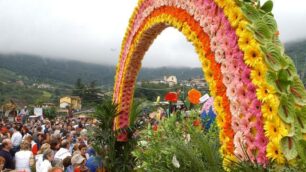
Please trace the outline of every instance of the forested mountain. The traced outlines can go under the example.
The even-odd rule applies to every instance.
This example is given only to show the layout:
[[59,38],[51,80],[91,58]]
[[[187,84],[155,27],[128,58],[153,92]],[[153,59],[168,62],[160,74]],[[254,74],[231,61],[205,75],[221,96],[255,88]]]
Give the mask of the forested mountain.
[[[40,56],[20,54],[0,54],[0,68],[2,68],[13,72],[17,75],[22,75],[33,80],[44,82],[59,82],[71,85],[75,83],[78,78],[81,78],[83,82],[88,83],[96,80],[98,85],[110,86],[114,83],[115,66],[100,65],[81,62],[77,61],[46,58]],[[187,80],[196,77],[202,77],[203,75],[201,68],[174,68],[170,67],[152,68],[142,68],[138,78],[139,81],[144,80],[162,79],[164,75],[176,75],[179,80]],[[286,48],[286,53],[292,57],[298,69],[300,75],[305,83],[306,79],[306,39],[305,41],[295,42],[285,44]]]
[[[98,85],[112,85],[114,80],[115,70],[115,66],[100,65],[68,60],[61,60],[55,59],[45,58],[38,56],[19,54],[0,54],[0,68],[6,69],[14,72],[18,74],[21,74],[35,80],[43,82],[60,82],[70,84],[74,84],[79,77],[85,82],[90,82],[96,80]],[[173,68],[163,67],[161,68],[143,68],[140,73],[138,80],[143,80],[162,79],[164,75],[175,75],[182,80],[189,79],[193,77],[202,77],[203,75],[201,68]]]

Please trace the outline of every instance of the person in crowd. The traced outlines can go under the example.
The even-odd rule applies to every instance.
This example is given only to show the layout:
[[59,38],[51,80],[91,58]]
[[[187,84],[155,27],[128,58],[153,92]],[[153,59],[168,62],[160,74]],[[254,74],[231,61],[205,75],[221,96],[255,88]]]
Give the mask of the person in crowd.
[[64,172],[73,172],[73,167],[71,161],[71,156],[69,156],[64,159],[63,160]]
[[4,169],[5,163],[5,159],[4,158],[0,156],[0,171],[2,172]]
[[51,149],[48,149],[44,151],[43,156],[43,164],[42,162],[41,167],[38,172],[48,172],[50,168],[51,170],[52,166],[51,163],[53,160],[53,153]]
[[30,164],[30,160],[35,158],[30,150],[30,146],[31,147],[30,143],[25,140],[21,143],[20,147],[20,151],[16,152],[15,157],[15,164],[16,170],[21,171],[27,172],[31,172],[31,170],[30,166],[32,166],[35,164]]
[[81,172],[81,170],[89,169],[85,166],[86,160],[81,154],[75,154],[71,159],[72,167],[73,165],[74,172]]
[[48,149],[50,149],[50,144],[46,143],[42,145],[40,149],[37,153],[36,157],[35,155],[36,167],[36,171],[39,172],[39,171],[42,167],[41,166],[43,162],[43,152]]
[[43,133],[38,133],[37,138],[37,142],[36,143],[38,147],[38,149],[40,149],[42,144],[44,144],[45,138],[45,134]]
[[17,151],[19,151],[21,142],[22,142],[22,134],[21,134],[19,126],[16,125],[13,129],[13,134],[11,140],[11,141],[13,145],[13,147],[11,151],[12,155],[14,156]]
[[49,168],[48,172],[63,172],[63,169],[59,167],[54,167],[50,169]]
[[86,152],[87,154],[87,146],[83,143],[79,145],[80,154],[86,159],[87,159]]
[[31,134],[27,126],[26,127],[25,125],[21,127],[21,133],[23,137],[23,141],[27,136],[31,136]]
[[15,169],[15,164],[13,158],[13,157],[10,153],[11,149],[13,148],[12,141],[9,139],[4,139],[2,142],[2,150],[0,152],[0,157],[3,157],[5,160],[4,169]]
[[87,160],[85,165],[87,166],[90,171],[91,172],[96,172],[98,170],[102,170],[103,166],[102,165],[102,160],[101,158],[96,156],[96,153],[94,149],[93,148],[89,148],[87,152],[89,156],[88,160]]
[[61,148],[57,151],[54,157],[54,159],[58,159],[62,160],[66,158],[67,156],[71,156],[71,154],[69,150],[70,146],[70,142],[69,144],[68,140],[62,140],[61,144]]
[[60,143],[58,139],[56,138],[52,138],[50,143],[51,149],[52,150],[54,155],[56,154],[56,153],[60,148]]
[[77,143],[75,145],[74,143],[73,151],[73,155],[76,154],[80,154],[79,145],[81,144]]
[[[34,126],[35,129],[32,136],[33,136],[33,140],[36,142],[38,142],[38,133],[42,133],[42,127],[40,126]],[[37,125],[39,125],[38,123]]]
[[28,136],[24,139],[27,140],[30,144],[31,142],[31,150],[34,156],[37,155],[38,149],[38,145],[37,144],[33,139],[31,135]]

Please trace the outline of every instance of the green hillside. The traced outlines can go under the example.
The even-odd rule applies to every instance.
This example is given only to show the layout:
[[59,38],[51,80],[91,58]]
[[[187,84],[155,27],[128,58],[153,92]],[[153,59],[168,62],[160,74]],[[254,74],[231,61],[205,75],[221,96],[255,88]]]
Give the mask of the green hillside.
[[[42,82],[49,82],[53,83],[60,82],[68,84],[74,84],[79,77],[85,82],[90,82],[96,80],[98,85],[103,85],[112,87],[114,80],[115,71],[115,67],[111,66],[92,64],[75,61],[61,60],[57,60],[45,58],[42,58],[39,56],[16,54],[15,55],[5,54],[0,54],[0,68],[4,68],[17,73],[18,74],[22,74],[34,80]],[[173,68],[163,67],[161,68],[143,68],[138,76],[138,80],[143,80],[162,79],[164,75],[176,75],[179,80],[186,80],[198,76],[202,77],[203,75],[201,68]]]
[[[71,90],[67,89],[68,90],[64,89],[57,90],[56,88],[54,89],[38,89],[32,85],[37,82],[36,81],[23,75],[17,74],[16,73],[6,69],[0,68],[0,105],[1,105],[10,100],[14,101],[20,106],[31,104],[38,104],[47,102],[51,102],[55,103],[58,102],[58,99],[60,95],[67,94],[71,92]],[[53,86],[59,88],[60,86],[58,84]]]

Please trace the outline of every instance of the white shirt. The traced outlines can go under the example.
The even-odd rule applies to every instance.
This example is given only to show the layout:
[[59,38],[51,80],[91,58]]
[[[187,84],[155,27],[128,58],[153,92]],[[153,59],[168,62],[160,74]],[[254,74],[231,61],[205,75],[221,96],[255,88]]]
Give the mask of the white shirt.
[[45,159],[42,163],[41,167],[39,172],[48,172],[48,170],[52,168],[52,166],[49,160]]
[[22,140],[22,136],[20,132],[19,131],[15,131],[17,132],[14,132],[11,139],[13,146],[19,146],[21,144]]
[[35,156],[36,166],[36,171],[39,172],[41,168],[43,161],[43,154],[39,154]]
[[71,154],[69,150],[65,148],[60,148],[55,154],[54,159],[58,159],[62,160],[69,156],[71,156]]
[[32,156],[32,152],[27,150],[22,150],[18,152],[15,155],[15,159],[16,163],[15,161],[16,169],[18,171],[23,171],[23,170],[27,172],[31,172],[30,167],[30,157]]

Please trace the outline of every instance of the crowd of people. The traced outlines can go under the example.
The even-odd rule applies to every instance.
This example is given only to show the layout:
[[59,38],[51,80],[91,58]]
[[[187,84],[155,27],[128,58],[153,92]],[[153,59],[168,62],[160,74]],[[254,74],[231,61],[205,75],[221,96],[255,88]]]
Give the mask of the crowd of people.
[[0,141],[1,145],[0,156],[0,171],[12,171],[29,172],[33,171],[40,172],[90,172],[103,171],[102,161],[93,148],[88,137],[88,126],[95,125],[93,120],[73,118],[58,119],[60,118],[54,120],[28,119],[20,123],[16,123],[1,121],[0,126]]

